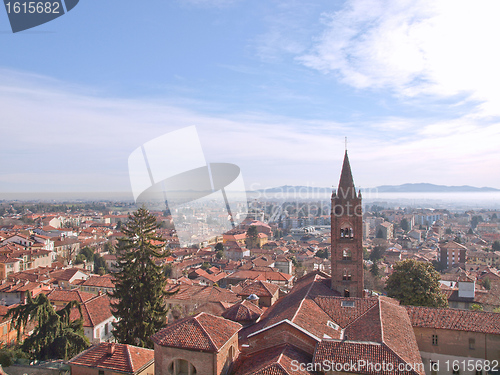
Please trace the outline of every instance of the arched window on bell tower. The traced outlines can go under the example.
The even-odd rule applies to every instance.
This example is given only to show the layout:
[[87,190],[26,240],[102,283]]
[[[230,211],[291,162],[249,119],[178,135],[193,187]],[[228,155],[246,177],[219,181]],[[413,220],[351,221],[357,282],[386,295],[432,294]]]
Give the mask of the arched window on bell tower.
[[344,269],[343,274],[343,280],[346,281],[350,281],[351,279],[351,274],[348,270]]
[[347,249],[343,249],[343,253],[342,260],[348,261],[352,260],[352,255],[351,250]]

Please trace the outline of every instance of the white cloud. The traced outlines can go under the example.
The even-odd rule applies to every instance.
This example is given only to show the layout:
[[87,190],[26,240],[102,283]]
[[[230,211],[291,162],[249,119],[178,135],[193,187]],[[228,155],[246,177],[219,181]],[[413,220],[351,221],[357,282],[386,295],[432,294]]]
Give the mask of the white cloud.
[[127,162],[131,152],[144,143],[168,132],[188,126],[196,125],[207,162],[232,162],[240,167],[247,186],[258,183],[262,186],[276,186],[286,184],[329,186],[337,184],[343,154],[344,136],[349,136],[348,143],[356,183],[365,187],[410,182],[486,186],[500,187],[500,151],[498,147],[500,136],[500,123],[485,123],[480,126],[472,119],[431,121],[394,117],[373,121],[361,120],[356,123],[345,123],[305,120],[262,113],[239,113],[213,116],[166,103],[161,100],[127,99],[111,97],[88,88],[77,87],[50,79],[0,69],[0,102],[2,145],[0,152],[0,191],[130,191]]
[[500,115],[500,93],[497,88],[500,84],[500,55],[495,47],[500,30],[500,24],[497,17],[500,10],[500,3],[494,0],[464,1],[442,0],[349,0],[343,9],[333,14],[325,15],[326,29],[309,53],[298,58],[306,66],[325,72],[337,74],[343,82],[357,88],[390,89],[404,97],[427,95],[443,97],[460,96],[480,104],[478,113],[482,116]]

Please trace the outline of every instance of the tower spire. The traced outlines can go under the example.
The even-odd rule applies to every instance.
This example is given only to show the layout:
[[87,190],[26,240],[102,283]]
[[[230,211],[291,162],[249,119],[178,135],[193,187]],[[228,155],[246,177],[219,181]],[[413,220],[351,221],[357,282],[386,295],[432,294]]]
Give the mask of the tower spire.
[[350,165],[348,155],[346,149],[340,179],[338,187],[338,192],[341,193],[344,198],[346,198],[350,196],[355,197],[355,187],[353,179]]

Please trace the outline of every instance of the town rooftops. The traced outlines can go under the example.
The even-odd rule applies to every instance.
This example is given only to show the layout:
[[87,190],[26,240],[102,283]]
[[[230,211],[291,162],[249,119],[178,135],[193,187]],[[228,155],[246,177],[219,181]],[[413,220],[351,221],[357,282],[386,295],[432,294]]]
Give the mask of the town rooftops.
[[96,295],[91,293],[83,292],[79,290],[70,290],[54,289],[47,294],[48,299],[52,302],[62,302],[67,303],[73,300],[80,302],[78,303],[83,303],[95,297]]
[[205,286],[181,284],[179,285],[167,285],[166,290],[168,292],[177,292],[168,298],[174,300],[183,300],[187,301],[192,300],[201,300],[205,302],[228,302],[235,303],[240,301],[240,298],[235,293],[230,290],[214,286]]
[[406,306],[407,311],[413,327],[440,329],[474,332],[493,334],[500,335],[500,314],[491,312],[433,308],[429,307],[424,307]]
[[242,285],[243,289],[237,294],[240,296],[248,296],[254,294],[260,297],[271,297],[275,296],[279,289],[279,286],[265,281],[258,280],[254,282],[246,282]]
[[108,343],[101,343],[91,347],[83,352],[72,358],[68,363],[72,366],[80,366],[121,372],[128,374],[137,374],[154,362],[154,350],[142,348],[126,344]]
[[157,345],[210,352],[217,352],[225,345],[228,340],[240,330],[242,326],[238,323],[203,312],[193,316],[179,320],[170,324],[152,336],[152,339]]
[[[242,341],[253,342],[257,336],[273,335],[273,330],[278,327],[276,333],[283,329],[293,332],[305,334],[316,343],[316,347],[328,346],[328,351],[321,352],[326,356],[330,356],[333,361],[341,352],[338,345],[323,343],[350,341],[354,344],[358,343],[369,342],[375,345],[370,350],[378,350],[375,354],[379,355],[374,362],[381,362],[388,357],[385,353],[390,353],[390,358],[396,359],[395,365],[401,361],[410,364],[422,362],[420,356],[413,329],[405,308],[399,305],[398,301],[385,297],[347,298],[339,296],[337,292],[330,288],[330,278],[320,272],[312,272],[298,280],[294,288],[283,298],[279,300],[264,313],[259,322],[241,331]],[[358,359],[373,358],[360,349]],[[413,373],[424,374],[418,371]]]
[[244,322],[255,321],[261,316],[263,312],[258,306],[246,299],[232,306],[224,312],[222,313],[222,317],[237,322]]
[[235,375],[252,375],[256,374],[261,375],[311,375],[318,373],[312,372],[298,368],[292,364],[311,363],[311,356],[299,349],[290,345],[285,344],[270,349],[266,349],[246,356],[242,355],[235,364]]

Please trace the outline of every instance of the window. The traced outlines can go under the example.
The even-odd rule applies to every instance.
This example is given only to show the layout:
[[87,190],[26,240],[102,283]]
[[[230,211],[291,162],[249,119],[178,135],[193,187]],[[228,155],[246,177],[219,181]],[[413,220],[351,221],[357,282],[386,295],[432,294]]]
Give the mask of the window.
[[343,257],[342,259],[346,261],[348,261],[352,260],[352,254],[350,250],[348,249],[344,249],[343,252]]
[[191,363],[185,360],[181,359],[175,359],[169,364],[168,369],[168,374],[173,375],[195,375],[197,374],[196,369]]
[[[342,301],[341,304],[342,307],[355,307],[355,301]],[[346,291],[348,291],[347,289]]]
[[327,321],[327,325],[332,328],[336,330],[338,330],[339,326],[331,321]]
[[432,335],[432,345],[433,345],[437,346],[438,344],[438,335]]
[[345,269],[344,268],[343,276],[343,280],[345,281],[349,281],[351,280],[351,276],[350,272]]
[[469,349],[474,350],[475,348],[475,339],[473,338],[469,338]]

